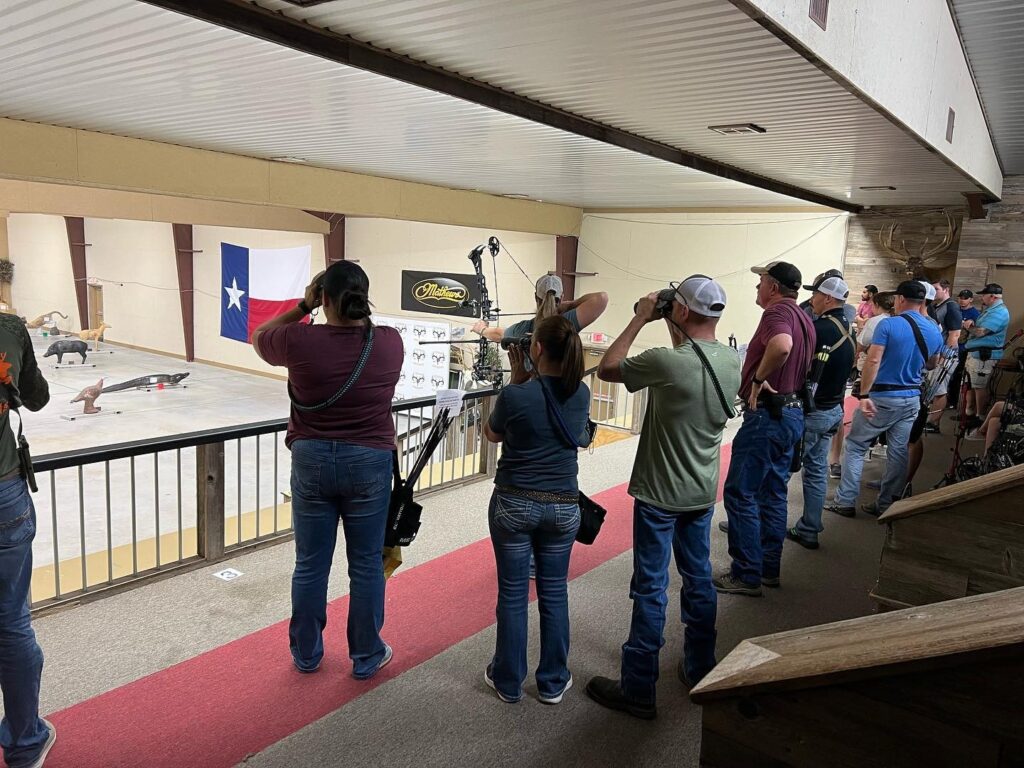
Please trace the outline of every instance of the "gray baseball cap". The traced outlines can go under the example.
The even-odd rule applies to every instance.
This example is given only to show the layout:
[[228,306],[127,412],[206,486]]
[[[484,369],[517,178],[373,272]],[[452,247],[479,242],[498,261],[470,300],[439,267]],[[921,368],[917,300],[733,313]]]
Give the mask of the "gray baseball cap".
[[721,317],[725,309],[727,298],[723,287],[714,279],[704,275],[693,275],[674,285],[678,297],[690,310],[707,317]]
[[543,275],[536,283],[536,287],[535,292],[537,297],[543,299],[549,291],[553,291],[556,299],[561,299],[563,292],[563,285],[561,279],[556,275]]

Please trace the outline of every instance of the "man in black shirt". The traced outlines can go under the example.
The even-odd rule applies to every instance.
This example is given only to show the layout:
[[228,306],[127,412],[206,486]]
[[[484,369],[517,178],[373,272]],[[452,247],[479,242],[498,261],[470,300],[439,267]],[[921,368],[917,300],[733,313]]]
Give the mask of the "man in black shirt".
[[53,726],[38,716],[38,704],[43,657],[31,626],[28,598],[32,568],[32,542],[35,532],[35,511],[19,459],[18,446],[10,420],[11,411],[22,405],[32,411],[40,410],[49,400],[48,386],[37,365],[29,334],[23,321],[12,315],[0,313],[0,533],[0,679],[5,709],[0,731],[0,742],[7,765],[28,766],[41,765],[56,738]]
[[811,380],[820,372],[814,398],[816,412],[805,415],[803,439],[803,483],[804,511],[796,525],[787,531],[787,537],[808,549],[818,549],[818,534],[824,529],[821,520],[827,488],[828,455],[831,441],[843,425],[846,384],[855,359],[855,346],[844,310],[849,289],[845,281],[838,277],[830,277],[817,284],[810,300],[810,304],[815,316],[814,326],[817,340],[817,354],[812,369]]
[[955,357],[963,324],[962,312],[959,303],[951,298],[951,283],[944,278],[932,284],[937,294],[928,312],[939,325],[944,340],[943,363],[935,368],[929,375],[929,393],[932,397],[929,407],[929,417],[925,428],[925,432],[940,433],[939,424],[942,413],[946,406],[948,389],[956,363]]

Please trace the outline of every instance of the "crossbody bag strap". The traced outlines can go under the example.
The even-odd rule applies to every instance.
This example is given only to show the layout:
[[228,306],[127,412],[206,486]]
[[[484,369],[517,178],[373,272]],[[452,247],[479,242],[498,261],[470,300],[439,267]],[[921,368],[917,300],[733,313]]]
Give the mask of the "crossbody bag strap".
[[337,392],[324,402],[312,406],[302,405],[296,400],[289,380],[287,384],[287,392],[292,405],[297,410],[304,412],[311,412],[323,410],[331,406],[347,393],[357,381],[366,365],[373,347],[374,327],[370,325],[359,357],[352,371],[347,380]]
[[927,363],[928,357],[927,346],[922,333],[916,322],[911,319],[908,315],[908,313],[904,313],[898,316],[906,320],[911,326],[915,339],[916,343],[925,363]]
[[545,398],[547,409],[553,419],[566,442],[571,446],[578,449],[582,447],[578,440],[573,438],[555,399],[553,393],[550,392],[542,377],[538,376],[538,380]]
[[708,375],[715,390],[727,419],[735,417],[736,413],[725,396],[719,381],[708,359],[703,351],[695,341],[691,339],[691,345],[694,351]]

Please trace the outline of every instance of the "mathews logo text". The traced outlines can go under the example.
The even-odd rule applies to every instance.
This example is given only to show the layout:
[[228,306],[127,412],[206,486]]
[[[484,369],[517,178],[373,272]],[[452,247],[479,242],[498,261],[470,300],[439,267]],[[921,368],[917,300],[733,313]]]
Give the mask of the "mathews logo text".
[[451,279],[439,277],[433,277],[415,283],[412,287],[412,295],[419,302],[429,307],[439,309],[448,309],[461,307],[468,296],[468,289],[461,283]]

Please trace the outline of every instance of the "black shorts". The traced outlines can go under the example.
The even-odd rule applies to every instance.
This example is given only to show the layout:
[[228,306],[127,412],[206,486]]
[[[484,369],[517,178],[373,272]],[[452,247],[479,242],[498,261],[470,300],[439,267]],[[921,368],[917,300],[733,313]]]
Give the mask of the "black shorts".
[[921,439],[929,413],[928,406],[922,403],[919,413],[912,426],[909,437],[909,444],[915,444]]

